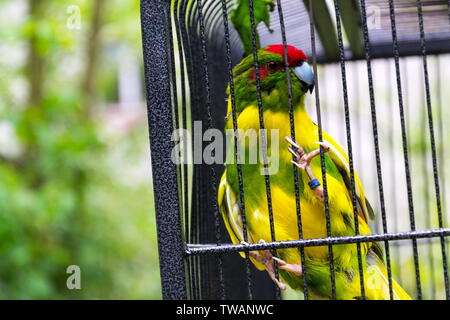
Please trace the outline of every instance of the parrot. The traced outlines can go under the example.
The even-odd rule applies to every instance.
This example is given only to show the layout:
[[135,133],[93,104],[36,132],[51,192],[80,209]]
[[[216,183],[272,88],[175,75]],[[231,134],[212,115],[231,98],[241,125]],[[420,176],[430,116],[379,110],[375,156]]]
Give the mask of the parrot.
[[[265,133],[276,129],[277,135],[265,134],[267,155],[278,155],[278,169],[269,175],[273,225],[276,241],[299,240],[293,166],[298,173],[298,181],[303,239],[327,238],[327,230],[320,154],[322,148],[325,165],[331,236],[335,237],[355,235],[355,221],[352,199],[349,159],[343,148],[326,132],[322,130],[322,141],[318,139],[319,129],[307,113],[305,99],[308,93],[312,94],[315,83],[315,76],[304,52],[293,46],[280,44],[267,46],[257,51],[261,101]],[[304,247],[305,262],[302,266],[299,247],[270,250],[248,251],[248,257],[258,270],[266,270],[270,277],[281,290],[286,289],[286,284],[295,290],[303,291],[307,285],[309,299],[370,300],[386,300],[391,298],[383,251],[379,243],[362,242],[360,246],[365,296],[361,295],[358,253],[356,243],[333,245],[333,258],[335,274],[335,297],[332,296],[328,246]],[[263,243],[273,241],[270,224],[270,218],[265,181],[264,161],[240,161],[244,200],[240,202],[240,186],[235,147],[243,149],[239,160],[256,145],[249,140],[249,135],[238,134],[236,146],[233,138],[227,146],[224,165],[225,169],[220,181],[217,196],[219,210],[230,238],[233,244]],[[261,138],[258,103],[258,91],[256,87],[256,74],[253,55],[249,55],[233,68],[236,129],[234,126],[232,114],[233,106],[229,84],[227,90],[228,99],[225,129],[242,133],[252,129]],[[354,175],[359,235],[372,234],[368,222],[374,218],[374,211],[365,195],[361,181],[355,171]],[[290,104],[287,81],[284,50],[287,50],[287,61],[291,82],[291,92],[295,129],[295,136],[291,137],[290,122]],[[392,278],[393,300],[411,300],[410,295]],[[244,204],[247,236],[245,239],[241,204]],[[303,270],[305,270],[306,283],[304,283]],[[246,256],[244,252],[239,252],[242,257]]]

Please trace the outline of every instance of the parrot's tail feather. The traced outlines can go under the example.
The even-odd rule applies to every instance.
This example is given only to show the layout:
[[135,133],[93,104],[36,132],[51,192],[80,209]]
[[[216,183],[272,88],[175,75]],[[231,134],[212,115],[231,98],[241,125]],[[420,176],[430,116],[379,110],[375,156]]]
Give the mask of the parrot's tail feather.
[[[376,255],[369,253],[367,257],[368,266],[367,270],[364,275],[365,281],[366,292],[367,298],[377,300],[389,300],[391,297],[390,292],[389,281],[386,268],[381,260]],[[392,278],[392,298],[395,300],[411,300],[411,298],[401,286]]]

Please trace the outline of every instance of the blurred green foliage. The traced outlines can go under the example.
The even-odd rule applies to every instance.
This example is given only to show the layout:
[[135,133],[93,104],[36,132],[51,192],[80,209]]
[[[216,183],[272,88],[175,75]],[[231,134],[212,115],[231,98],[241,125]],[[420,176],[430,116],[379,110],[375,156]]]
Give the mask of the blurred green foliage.
[[[110,105],[117,97],[117,66],[122,58],[114,50],[125,47],[141,61],[139,1],[99,0],[94,1],[82,0],[25,0],[12,2],[0,1],[0,107],[0,133],[9,132],[2,139],[11,147],[0,146],[0,299],[89,299],[106,298],[157,299],[161,296],[150,173],[147,127],[145,121],[139,121],[125,131],[108,129],[107,116],[116,111]],[[66,286],[66,268],[73,264],[81,267],[81,290],[69,290]],[[77,6],[80,11],[80,29],[68,28],[69,6]],[[98,4],[101,9],[95,15]]]
[[[249,18],[250,16],[250,10],[249,1],[245,0],[236,0],[236,6],[230,15],[230,19],[234,27],[238,33],[242,43],[244,51],[244,58],[253,52],[251,23]],[[255,23],[256,28],[262,21],[271,33],[274,31],[270,28],[270,12],[274,11],[275,5],[274,0],[258,0],[253,2],[254,23]],[[257,29],[255,32],[256,42],[256,46],[260,48],[260,42]]]

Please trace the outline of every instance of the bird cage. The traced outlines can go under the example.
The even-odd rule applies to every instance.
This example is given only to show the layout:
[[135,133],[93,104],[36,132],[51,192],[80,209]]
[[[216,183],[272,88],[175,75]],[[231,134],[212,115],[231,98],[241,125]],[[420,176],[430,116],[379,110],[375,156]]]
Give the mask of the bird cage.
[[[229,18],[238,1],[230,0],[141,0],[141,14],[153,181],[163,297],[167,299],[254,299],[309,298],[306,285],[303,294],[280,292],[265,272],[258,271],[247,259],[242,259],[238,253],[265,249],[298,248],[304,262],[304,248],[327,245],[329,254],[331,296],[336,298],[333,247],[340,244],[354,244],[359,248],[365,242],[379,242],[383,248],[392,299],[392,278],[396,279],[414,299],[449,299],[447,241],[450,231],[446,224],[447,180],[445,139],[447,131],[445,124],[450,115],[443,104],[450,99],[446,85],[450,80],[450,35],[450,10],[448,1],[424,0],[276,0],[270,18],[272,33],[264,26],[255,24],[254,0],[249,0],[253,55],[257,65],[257,35],[261,47],[273,44],[291,45],[303,49],[317,76],[315,93],[307,97],[307,109],[321,130],[325,130],[344,146],[349,157],[350,171],[357,170],[377,216],[370,224],[373,234],[367,235],[356,234],[343,237],[333,237],[330,232],[329,206],[325,205],[325,215],[327,219],[327,238],[302,239],[301,212],[298,217],[299,238],[288,241],[276,241],[276,237],[267,243],[232,244],[218,211],[217,196],[223,164],[194,160],[209,143],[202,138],[205,129],[224,129],[228,98],[226,92],[229,83],[233,100],[233,69],[243,58],[243,45]],[[173,161],[173,151],[176,144],[182,145],[182,161]],[[266,189],[270,197],[270,179],[266,179]],[[296,191],[296,205],[302,200]],[[246,198],[241,188],[240,199]],[[364,283],[360,295],[364,299]]]

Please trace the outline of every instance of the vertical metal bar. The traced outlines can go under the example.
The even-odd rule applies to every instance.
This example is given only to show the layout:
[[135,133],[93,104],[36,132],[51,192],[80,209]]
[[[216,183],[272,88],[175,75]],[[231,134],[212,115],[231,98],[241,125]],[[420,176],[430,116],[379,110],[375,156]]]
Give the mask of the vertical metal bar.
[[[185,78],[186,70],[185,72],[184,56],[183,43],[182,41],[180,20],[178,15],[180,2],[179,0],[174,0],[174,13],[173,11],[176,33],[177,37],[178,51],[178,57],[180,62],[181,86],[181,105],[182,109],[181,116],[181,127],[187,131],[186,115],[187,103],[186,98],[188,94],[186,89]],[[185,238],[189,240],[189,206],[188,187],[187,164],[187,160],[184,156],[187,154],[187,150],[188,142],[183,140],[184,143],[183,148],[185,151],[183,154],[183,171],[182,169],[183,179],[182,191],[183,199],[183,208],[185,217],[184,220],[184,226]]]
[[[201,203],[200,199],[201,189],[200,187],[201,183],[200,169],[200,165],[195,165],[195,177],[194,181],[195,191],[195,210],[193,210],[192,225],[191,229],[192,240],[191,238],[192,243],[200,243],[199,238],[199,224],[199,213],[201,210]],[[193,280],[192,278],[193,286],[193,300],[200,300],[200,294],[201,282],[199,266],[200,262],[200,256],[195,256],[193,260]]]
[[[253,52],[256,83],[257,100],[258,108],[261,141],[262,147],[263,160],[264,172],[268,210],[270,223],[271,241],[276,241],[273,215],[271,191],[270,186],[270,178],[268,169],[267,146],[267,139],[265,133],[265,128],[263,110],[261,91],[260,77],[257,48],[256,30],[253,0],[249,0],[249,7]],[[278,270],[278,265],[275,260],[275,277],[279,279]],[[276,295],[278,299],[280,296],[280,291],[278,287],[276,289]],[[276,255],[276,250],[273,250],[273,254]]]
[[[395,63],[397,83],[397,88],[399,103],[400,118],[402,134],[403,154],[406,179],[406,184],[408,196],[408,202],[410,221],[410,226],[412,231],[416,230],[415,224],[414,207],[412,187],[408,151],[408,141],[405,122],[405,116],[404,111],[402,90],[399,60],[399,52],[396,27],[395,14],[395,10],[393,0],[389,0],[390,14],[391,27],[393,42],[393,47]],[[417,290],[418,299],[422,300],[422,295],[418,250],[417,245],[417,241],[414,237],[412,241]]]
[[[197,32],[196,24],[197,20],[195,16],[195,1],[185,3],[186,18],[182,23],[187,23],[186,38],[187,43],[188,63],[189,83],[191,98],[191,105],[200,105],[200,101],[198,77],[197,65],[195,62],[198,58],[196,55],[197,51],[193,49],[198,47]],[[194,163],[193,170],[194,177],[193,182],[193,186],[192,213],[190,231],[190,237],[189,241],[192,243],[200,243],[200,215],[202,211],[202,203],[200,197],[203,193],[201,189],[202,175],[201,165]],[[201,280],[200,257],[195,255],[192,260],[192,278],[190,279],[192,283],[192,298],[198,301],[201,297]],[[195,109],[191,108],[191,121],[198,120]]]
[[[323,142],[322,125],[322,121],[320,105],[320,100],[318,76],[317,70],[316,51],[315,29],[315,25],[313,11],[313,5],[312,0],[309,0],[309,7],[311,42],[313,66],[315,81],[315,97],[318,128],[318,137],[320,142]],[[331,224],[329,202],[327,184],[326,169],[324,151],[322,147],[320,147],[320,154],[323,186],[324,190],[324,202],[326,223],[327,237],[331,237]],[[336,298],[336,285],[334,261],[333,248],[331,244],[328,247],[328,254],[330,271],[331,291],[331,296],[334,301]]]
[[[244,190],[242,171],[241,163],[240,150],[238,146],[239,141],[236,108],[236,103],[234,87],[234,79],[232,67],[230,38],[227,5],[226,0],[222,0],[222,9],[224,28],[225,35],[226,53],[228,72],[229,80],[230,96],[232,108],[232,117],[234,133],[234,148],[236,159],[236,163],[238,174],[239,196],[239,204],[241,211],[241,216],[243,228],[243,237],[245,242],[248,242],[248,233],[247,229],[245,205]],[[252,281],[251,277],[249,253],[245,251],[245,259],[248,295],[248,299],[251,300],[253,296],[252,293]]]
[[[396,156],[394,152],[395,148],[394,133],[394,115],[395,109],[390,107],[391,114],[388,116],[389,120],[388,128],[389,128],[388,134],[389,138],[388,141],[390,161],[391,162],[389,175],[395,178],[397,169],[396,168]],[[395,179],[390,185],[389,193],[391,202],[393,207],[393,221],[392,225],[395,232],[399,232],[399,216],[397,190],[397,182]],[[395,264],[397,268],[401,268],[401,249],[398,243],[394,245],[395,255]],[[388,85],[389,89],[392,85],[391,76],[392,69],[389,63],[387,72],[389,76],[388,78],[389,80]],[[393,106],[393,98],[392,94],[389,94],[388,99],[388,106]],[[402,284],[403,273],[399,271],[396,278]],[[407,119],[409,119],[408,114],[408,101],[406,101],[406,109]],[[407,81],[405,81],[405,87],[404,91],[407,98]],[[407,136],[410,136],[408,131]]]
[[[362,106],[360,102],[361,98],[360,89],[359,62],[358,61],[355,61],[350,64],[351,68],[350,68],[352,75],[353,80],[352,83],[354,94],[353,102],[355,110],[356,119],[355,123],[356,127],[356,132],[362,132],[364,129],[362,122],[362,114],[363,110]],[[358,172],[360,179],[364,176],[364,167],[360,165],[363,163],[362,153],[362,139],[363,139],[362,135],[357,135],[357,143],[356,148],[357,150],[356,161],[360,166]]]
[[[189,73],[185,65],[186,53],[184,49],[185,33],[185,1],[174,0],[174,19],[177,36],[177,39],[180,64],[181,82],[182,100],[181,125],[184,130],[187,130],[187,95],[191,96],[187,89],[185,76]],[[190,241],[190,225],[189,194],[188,159],[184,156],[188,156],[189,149],[188,151],[189,142],[184,140],[183,141],[183,154],[182,177],[183,183],[182,187],[184,219],[184,236],[186,241]],[[190,297],[192,297],[192,258],[186,259],[186,264],[187,274],[189,278],[187,282],[188,290]]]
[[[382,219],[383,230],[384,234],[388,232],[385,207],[384,192],[382,173],[382,168],[379,144],[378,133],[377,115],[376,108],[374,91],[374,87],[370,54],[370,43],[367,22],[367,16],[365,0],[360,0],[363,28],[364,46],[368,77],[369,92],[371,109],[372,127],[374,142],[374,148],[376,159],[377,172],[378,190],[380,203],[380,207]],[[388,276],[390,299],[393,300],[392,276],[389,241],[384,241],[385,248],[386,260],[386,264]]]
[[[206,222],[207,215],[209,212],[209,190],[205,188],[208,186],[210,179],[205,168],[204,164],[200,164],[200,171],[201,173],[199,181],[201,183],[199,184],[200,192],[197,196],[199,197],[200,207],[198,223],[199,225],[199,236],[198,234],[199,243],[207,243],[208,238],[207,231],[207,227],[211,227]],[[199,299],[202,300],[207,297],[207,291],[208,277],[207,272],[208,272],[206,260],[208,259],[208,256],[200,256],[199,259],[199,276],[198,274],[200,294]],[[202,97],[202,102],[204,100],[203,95]],[[202,124],[204,119],[202,117]]]
[[[432,162],[433,164],[433,173],[435,190],[437,211],[438,219],[440,228],[443,228],[443,223],[440,192],[438,168],[437,164],[436,147],[434,132],[433,116],[432,112],[430,88],[429,83],[426,46],[424,26],[422,5],[421,0],[417,0],[416,5],[417,3],[418,16],[419,20],[420,38],[423,64],[426,98],[429,131],[430,137]],[[446,250],[444,237],[440,237],[441,241],[441,250],[443,265],[443,271],[446,295],[446,299],[450,301],[450,294]]]
[[442,190],[442,201],[444,202],[443,211],[443,221],[445,227],[447,224],[446,213],[447,211],[445,205],[447,192],[446,189],[446,182],[445,159],[445,143],[444,126],[443,122],[444,118],[443,107],[442,93],[441,86],[441,71],[440,56],[436,56],[436,60],[435,69],[436,75],[437,99],[439,115],[438,120],[438,129],[440,138],[439,149],[440,176],[441,180]]
[[[443,212],[443,225],[447,227],[447,209],[445,205],[447,200],[446,174],[445,165],[445,154],[446,150],[445,146],[444,123],[443,103],[442,94],[442,89],[441,68],[440,57],[438,54],[436,57],[435,71],[436,73],[436,81],[437,93],[436,91],[439,115],[438,120],[438,128],[440,140],[439,141],[439,154],[440,174],[442,190]],[[447,247],[447,241],[445,241],[446,249]]]
[[[279,15],[280,22],[285,64],[286,79],[288,90],[289,111],[290,125],[291,137],[294,142],[296,141],[295,134],[295,127],[294,114],[292,94],[292,88],[288,58],[287,44],[286,33],[282,8],[281,4],[281,0],[277,0],[277,7]],[[296,205],[297,225],[298,229],[299,239],[303,239],[303,232],[301,216],[300,199],[299,183],[298,176],[298,170],[295,164],[292,164],[293,170],[294,182]],[[303,291],[305,300],[309,299],[308,298],[307,271],[305,254],[303,246],[299,248],[302,268],[302,276],[304,284],[304,289]],[[294,156],[292,156],[292,160],[296,160]]]
[[404,97],[403,101],[404,107],[405,117],[406,135],[408,138],[407,142],[407,146],[408,150],[411,150],[411,145],[412,137],[411,133],[412,119],[413,119],[412,114],[413,109],[411,106],[410,87],[409,82],[408,71],[407,58],[402,58],[403,63],[401,64],[402,68],[400,68],[400,79],[405,79],[401,82],[402,84],[402,94]]
[[[197,7],[200,24],[200,35],[204,78],[206,94],[206,101],[205,101],[207,109],[208,128],[213,129],[211,106],[211,99],[208,64],[208,58],[206,46],[206,39],[203,12],[202,13],[203,7],[202,0],[197,0]],[[212,192],[212,203],[214,214],[214,218],[216,241],[217,246],[221,246],[220,218],[217,203],[217,177],[213,166],[211,164],[210,168]],[[223,274],[223,260],[221,255],[217,255],[217,260],[220,288],[220,295],[221,299],[225,299],[225,290]]]
[[[346,72],[344,52],[343,38],[341,24],[340,10],[338,1],[334,0],[338,39],[338,43],[340,56],[341,76],[343,90],[344,108],[347,144],[349,164],[351,191],[351,196],[354,218],[355,235],[359,235],[359,228],[356,193],[353,158],[353,150],[351,133],[351,129],[349,107],[347,87]],[[365,300],[364,273],[363,268],[361,249],[361,244],[357,243],[358,268],[360,279],[360,286],[361,298]]]
[[184,265],[184,252],[178,194],[178,189],[175,164],[171,161],[170,156],[173,146],[171,139],[173,127],[173,117],[171,107],[172,103],[170,85],[170,57],[168,41],[169,37],[167,25],[170,21],[170,2],[158,0],[141,0],[141,15],[147,98],[150,141],[155,203],[158,237],[158,243],[163,299],[186,299],[186,291]]
[[[167,23],[168,35],[169,55],[170,67],[171,91],[173,103],[173,117],[174,129],[177,130],[180,128],[179,113],[179,108],[178,93],[177,82],[175,61],[174,46],[173,31],[171,23]],[[184,200],[182,196],[182,175],[181,164],[177,164],[176,167],[177,171],[178,193],[178,197],[180,201],[180,210],[184,204]],[[183,216],[181,213],[182,224],[183,226]],[[181,140],[181,134],[177,137]],[[171,15],[169,21],[173,20]]]
[[[426,134],[426,109],[423,109],[423,114],[421,114],[420,134],[419,136],[421,140],[419,144],[421,149],[420,151],[421,155],[422,169],[423,189],[421,193],[424,195],[424,212],[425,224],[424,224],[427,229],[433,229],[433,221],[434,215],[432,214],[432,210],[430,210],[430,196],[428,174],[427,151]],[[428,254],[428,267],[430,271],[431,293],[431,299],[434,300],[436,299],[435,293],[436,289],[435,282],[435,268],[434,264],[433,243],[433,238],[426,239],[426,243],[429,247]],[[424,87],[421,85],[419,105],[420,107],[425,100]]]
[[[194,66],[194,74],[193,76],[196,80],[196,89],[195,93],[196,101],[195,106],[192,111],[194,120],[200,121],[200,127],[202,132],[205,119],[205,112],[198,106],[203,106],[206,100],[206,94],[204,84],[204,72],[202,63],[197,63],[202,60],[201,43],[199,38],[200,28],[200,19],[198,9],[198,0],[192,3],[191,8],[191,23],[192,47]],[[202,163],[197,165],[198,175],[198,192],[196,195],[199,205],[197,214],[197,236],[196,234],[197,243],[205,243],[208,239],[206,232],[206,225],[205,223],[210,211],[209,202],[209,198],[210,194],[209,185],[210,178],[205,164]],[[197,264],[197,280],[198,300],[205,299],[207,293],[206,291],[207,279],[206,275],[207,271],[206,257],[198,257]]]
[[[186,74],[185,69],[184,58],[183,41],[181,33],[182,28],[180,24],[179,12],[182,18],[184,13],[182,5],[183,1],[173,0],[173,19],[175,26],[175,35],[177,42],[180,73],[181,95],[181,126],[179,123],[180,121],[178,113],[178,96],[176,88],[174,92],[176,128],[180,128],[187,130],[186,116],[187,110],[187,97],[188,93],[186,89],[185,76]],[[189,227],[189,188],[187,160],[189,142],[184,139],[188,137],[180,136],[180,144],[183,143],[183,151],[180,156],[182,160],[179,173],[181,182],[179,190],[182,209],[182,222],[185,242],[189,240],[190,236]],[[185,259],[185,263],[186,273],[189,279],[186,284],[187,286],[187,292],[191,293],[192,289],[191,281],[192,259]],[[175,60],[174,56],[172,56],[172,69],[173,77],[172,81],[175,87],[179,84],[176,77]],[[174,40],[172,39],[172,48],[176,47],[175,46]],[[181,7],[182,11],[178,11]]]

